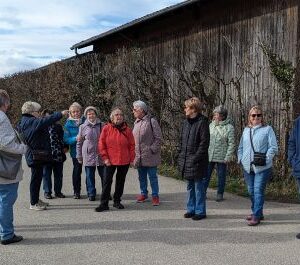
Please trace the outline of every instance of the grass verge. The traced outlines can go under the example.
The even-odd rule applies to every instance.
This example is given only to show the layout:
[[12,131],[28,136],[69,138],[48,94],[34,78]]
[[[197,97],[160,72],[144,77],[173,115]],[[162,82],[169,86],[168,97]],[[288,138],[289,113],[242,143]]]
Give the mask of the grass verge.
[[[297,183],[293,177],[289,177],[283,180],[272,179],[268,182],[266,190],[265,195],[266,200],[271,200],[280,202],[299,203],[299,197],[297,187]],[[227,176],[226,185],[225,191],[231,193],[236,194],[242,196],[248,197],[247,188],[245,184],[244,178],[239,176],[239,174],[231,175],[233,174]],[[162,175],[167,177],[171,177],[179,180],[183,180],[178,171],[174,166],[170,166],[166,164],[161,164],[158,168],[158,172]],[[217,188],[217,178],[214,170],[212,175],[209,187],[215,189]]]

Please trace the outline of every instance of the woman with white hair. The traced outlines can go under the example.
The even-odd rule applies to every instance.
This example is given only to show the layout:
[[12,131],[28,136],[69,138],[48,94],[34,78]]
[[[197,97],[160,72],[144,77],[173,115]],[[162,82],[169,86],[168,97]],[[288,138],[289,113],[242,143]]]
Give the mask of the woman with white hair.
[[[13,206],[17,198],[19,182],[22,180],[23,172],[21,164],[21,160],[19,167],[16,173],[10,178],[5,178],[6,173],[1,171],[4,175],[0,177],[0,234],[1,244],[5,245],[21,241],[24,237],[15,235],[14,231],[13,218]],[[0,89],[0,147],[1,153],[3,152],[9,154],[26,154],[27,146],[19,142],[18,138],[6,114],[7,111],[10,105],[10,99],[8,93],[4,90]]]
[[207,191],[212,173],[212,172],[216,166],[216,173],[217,171],[218,184],[216,200],[218,202],[222,201],[226,183],[227,165],[231,160],[232,162],[235,149],[235,145],[234,128],[230,121],[228,117],[228,111],[222,105],[218,105],[213,111],[213,121],[211,122],[209,127],[210,131],[209,159],[209,161],[207,176],[205,179],[205,191]]
[[75,102],[70,105],[69,110],[69,117],[66,122],[64,126],[64,141],[70,148],[70,155],[72,159],[73,164],[72,181],[73,183],[74,199],[80,199],[81,197],[80,192],[81,194],[81,182],[82,164],[79,163],[76,157],[76,145],[79,138],[78,139],[79,126],[84,123],[85,119],[82,115],[82,108],[80,104],[76,102]]
[[101,157],[98,153],[97,146],[102,129],[104,125],[97,116],[98,116],[98,112],[96,108],[92,106],[88,106],[84,112],[84,116],[86,117],[86,121],[79,128],[79,133],[78,135],[81,140],[77,142],[77,147],[76,156],[79,163],[85,167],[86,177],[86,184],[87,194],[90,201],[95,201],[96,194],[95,181],[95,175],[96,167],[101,180],[101,185],[103,181],[104,169],[104,164]]
[[159,199],[159,188],[157,172],[157,167],[160,163],[161,159],[161,148],[162,136],[161,129],[156,119],[153,118],[148,112],[148,107],[143,101],[139,100],[133,103],[133,113],[136,120],[134,124],[133,133],[135,140],[135,151],[136,155],[135,157],[134,164],[137,168],[139,176],[140,190],[141,194],[137,196],[137,202],[140,203],[145,202],[148,197],[147,182],[147,174],[149,177],[150,183],[152,191],[152,206],[158,206],[160,202]]
[[100,212],[109,210],[109,206],[108,206],[111,188],[114,172],[117,171],[116,176],[115,191],[113,197],[114,202],[113,207],[120,209],[124,209],[124,207],[121,203],[121,198],[123,194],[124,186],[126,177],[130,164],[132,164],[135,156],[134,147],[135,149],[134,138],[131,129],[129,128],[124,120],[124,116],[122,111],[118,106],[112,110],[110,117],[110,122],[103,127],[98,144],[98,150],[106,167],[104,175],[103,185],[100,205],[94,211]]
[[38,211],[47,209],[45,208],[50,204],[42,202],[39,198],[40,188],[43,175],[43,167],[50,162],[52,162],[52,156],[51,151],[50,138],[48,130],[48,127],[53,124],[57,121],[61,119],[63,115],[66,116],[68,115],[68,111],[56,112],[48,116],[42,118],[40,113],[41,109],[41,105],[36,102],[28,101],[23,104],[22,109],[22,117],[19,126],[21,132],[25,142],[29,148],[26,153],[26,160],[27,164],[31,169],[30,194],[30,209]]

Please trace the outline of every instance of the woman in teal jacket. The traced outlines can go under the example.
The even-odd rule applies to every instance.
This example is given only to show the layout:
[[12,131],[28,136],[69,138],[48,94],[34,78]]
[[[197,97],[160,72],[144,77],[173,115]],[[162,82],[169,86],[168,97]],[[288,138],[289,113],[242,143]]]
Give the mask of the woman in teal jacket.
[[214,114],[213,119],[209,126],[210,132],[210,143],[208,153],[209,151],[209,162],[207,176],[205,179],[205,191],[207,191],[209,184],[212,172],[215,166],[217,167],[216,171],[217,171],[218,182],[217,195],[216,201],[219,202],[223,200],[223,196],[226,182],[227,164],[233,160],[233,156],[235,149],[235,145],[234,128],[230,121],[227,117],[228,113],[226,109],[221,105],[214,109],[213,114]]
[[79,163],[76,157],[76,145],[78,140],[80,140],[78,137],[79,127],[84,121],[84,117],[80,116],[82,115],[82,109],[81,105],[76,102],[74,102],[69,108],[69,115],[70,115],[66,122],[64,126],[64,141],[70,148],[70,154],[72,158],[73,164],[73,169],[72,178],[74,194],[74,199],[80,199],[81,186],[81,182],[82,164]]
[[[242,164],[245,179],[252,204],[251,208],[252,212],[246,219],[248,221],[248,225],[252,226],[257,225],[264,219],[263,213],[264,195],[267,182],[271,174],[272,164],[273,157],[278,153],[278,147],[276,137],[272,127],[264,124],[262,110],[259,106],[255,106],[250,109],[248,119],[248,125],[243,132],[238,149],[238,163]],[[265,154],[265,165],[257,165],[254,161],[254,151]],[[251,140],[253,144],[252,148]]]

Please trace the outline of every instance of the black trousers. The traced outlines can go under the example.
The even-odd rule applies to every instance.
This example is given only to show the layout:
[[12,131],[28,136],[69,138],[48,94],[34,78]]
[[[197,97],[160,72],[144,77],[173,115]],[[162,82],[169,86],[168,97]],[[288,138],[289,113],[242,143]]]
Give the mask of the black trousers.
[[45,165],[33,165],[35,166],[31,167],[31,172],[30,191],[30,201],[31,205],[33,205],[37,204],[39,200],[39,196],[41,184],[43,176],[43,166]]
[[72,178],[74,194],[80,194],[81,188],[81,178],[82,168],[82,164],[80,164],[76,158],[72,158],[73,165],[73,169]]
[[127,172],[128,172],[129,167],[129,163],[128,165],[122,165],[114,166],[114,165],[106,167],[104,176],[103,181],[103,185],[101,199],[101,204],[104,205],[108,206],[110,194],[111,192],[111,187],[113,179],[113,175],[117,169],[115,187],[115,192],[113,198],[114,202],[120,202],[123,194],[125,181]]

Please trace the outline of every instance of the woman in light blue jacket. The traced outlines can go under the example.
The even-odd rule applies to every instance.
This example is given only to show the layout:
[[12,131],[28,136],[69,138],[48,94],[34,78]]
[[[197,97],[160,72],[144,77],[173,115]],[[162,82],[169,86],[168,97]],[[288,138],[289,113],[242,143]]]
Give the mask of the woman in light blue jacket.
[[[278,153],[278,147],[276,137],[272,127],[264,124],[262,110],[259,106],[255,106],[250,109],[248,119],[248,126],[244,129],[238,149],[238,161],[242,166],[245,180],[251,200],[252,205],[251,206],[252,214],[251,214],[245,218],[250,226],[258,225],[264,218],[263,214],[264,196],[266,185],[271,173],[273,157]],[[261,157],[265,157],[259,163],[254,160],[254,152],[261,153]]]

